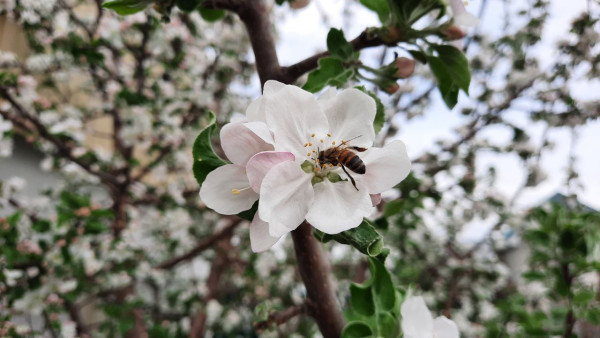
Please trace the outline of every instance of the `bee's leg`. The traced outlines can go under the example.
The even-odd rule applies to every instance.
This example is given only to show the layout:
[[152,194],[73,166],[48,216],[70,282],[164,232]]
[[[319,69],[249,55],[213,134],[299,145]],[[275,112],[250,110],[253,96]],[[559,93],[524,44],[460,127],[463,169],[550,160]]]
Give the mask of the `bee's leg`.
[[361,152],[363,152],[367,150],[367,148],[359,147],[350,147],[356,151]]
[[353,178],[347,171],[344,165],[342,164],[341,166],[343,170],[350,179],[352,184],[357,191],[359,190],[356,186],[355,180]]

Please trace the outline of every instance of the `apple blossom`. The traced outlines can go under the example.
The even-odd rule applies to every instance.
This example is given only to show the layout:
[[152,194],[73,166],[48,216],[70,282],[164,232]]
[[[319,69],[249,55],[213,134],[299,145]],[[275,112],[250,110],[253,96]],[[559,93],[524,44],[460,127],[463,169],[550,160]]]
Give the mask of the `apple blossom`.
[[459,332],[455,323],[451,320],[441,315],[434,320],[422,297],[413,297],[406,298],[401,307],[401,312],[402,320],[401,324],[403,333],[405,338],[459,338]]
[[472,14],[466,11],[464,4],[462,0],[449,0],[449,4],[452,11],[454,23],[461,26],[477,26],[479,23],[479,19]]
[[[294,159],[273,165],[272,160],[265,154],[258,154],[248,161],[246,168],[251,187],[260,193],[259,220],[268,224],[268,232],[271,237],[278,238],[300,225],[305,219],[319,230],[329,234],[335,234],[358,226],[372,211],[371,196],[391,188],[405,178],[410,170],[410,164],[402,141],[394,141],[382,148],[371,148],[375,137],[373,125],[376,109],[374,99],[357,89],[346,89],[337,95],[332,91],[327,92],[318,100],[310,93],[294,86],[268,81],[263,96],[247,114],[258,119],[264,119],[273,137],[275,154],[288,152],[294,155]],[[354,146],[368,149],[359,156],[366,167],[365,175],[351,174],[356,182],[356,189],[342,167],[318,162],[319,151],[341,146]]]

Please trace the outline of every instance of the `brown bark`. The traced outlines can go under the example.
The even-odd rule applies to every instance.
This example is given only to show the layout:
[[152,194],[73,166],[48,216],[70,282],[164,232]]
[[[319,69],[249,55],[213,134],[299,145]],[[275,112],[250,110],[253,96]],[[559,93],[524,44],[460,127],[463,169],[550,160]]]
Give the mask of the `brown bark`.
[[332,337],[339,337],[344,326],[344,322],[339,305],[335,297],[335,292],[331,280],[331,271],[329,263],[319,243],[312,234],[312,226],[305,222],[292,232],[292,236],[300,273],[307,290],[307,308],[308,312],[316,321],[323,336],[327,338]]

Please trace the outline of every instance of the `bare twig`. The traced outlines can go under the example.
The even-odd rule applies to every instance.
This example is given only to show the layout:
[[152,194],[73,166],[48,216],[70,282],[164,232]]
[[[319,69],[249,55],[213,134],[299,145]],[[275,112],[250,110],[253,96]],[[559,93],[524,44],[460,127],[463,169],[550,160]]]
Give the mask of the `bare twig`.
[[305,313],[306,309],[304,303],[299,305],[295,305],[281,311],[269,314],[268,319],[264,321],[256,322],[254,325],[254,329],[258,331],[264,330],[268,328],[272,325],[279,325],[285,323],[291,319],[301,314]]
[[168,269],[172,268],[178,264],[185,261],[189,260],[197,256],[204,251],[212,247],[221,240],[230,236],[235,228],[244,220],[241,219],[236,219],[228,226],[212,236],[200,243],[194,248],[187,253],[177,257],[175,257],[164,262],[163,262],[156,266],[157,269]]

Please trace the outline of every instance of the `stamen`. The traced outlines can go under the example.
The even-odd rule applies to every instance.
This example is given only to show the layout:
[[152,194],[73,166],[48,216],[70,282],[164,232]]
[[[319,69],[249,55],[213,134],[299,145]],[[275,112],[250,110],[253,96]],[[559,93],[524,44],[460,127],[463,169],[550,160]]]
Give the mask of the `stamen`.
[[321,141],[319,142],[324,143],[324,140],[322,139],[319,140]]
[[238,195],[242,192],[251,188],[248,185],[247,187],[240,189],[235,189],[237,188],[232,189],[232,194],[234,195]]
[[341,141],[342,145],[344,145],[348,142],[345,140],[343,140]]
[[314,132],[312,135],[311,133],[311,137],[315,137],[315,136]]
[[309,144],[308,143],[304,143],[304,147],[307,147]]
[[334,141],[333,140],[332,145],[335,145],[337,143]]
[[329,133],[326,135],[329,137],[333,136]]
[[308,145],[311,146],[312,146],[312,143],[309,142]]
[[310,156],[312,154],[309,152],[308,151],[307,156]]

